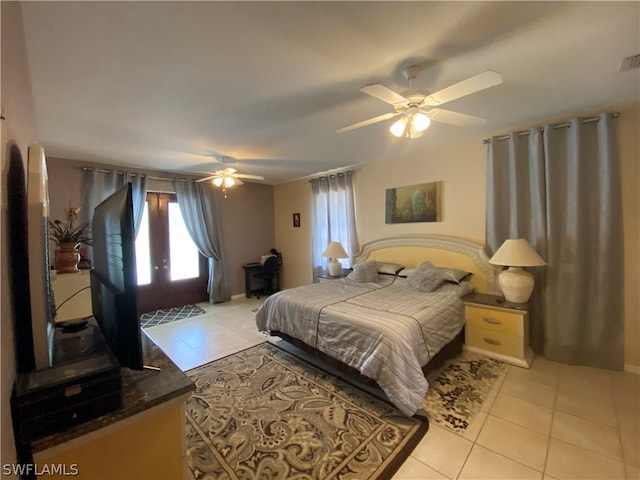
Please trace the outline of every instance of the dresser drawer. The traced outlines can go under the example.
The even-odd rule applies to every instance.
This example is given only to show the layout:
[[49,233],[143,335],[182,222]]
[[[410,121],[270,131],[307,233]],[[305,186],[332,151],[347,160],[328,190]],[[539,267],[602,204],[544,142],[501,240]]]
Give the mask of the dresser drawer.
[[524,345],[523,338],[519,336],[498,331],[475,327],[467,325],[465,332],[465,343],[470,346],[512,357],[524,358]]
[[472,306],[465,306],[465,317],[467,326],[481,328],[497,332],[501,332],[521,336],[525,335],[525,319],[526,311],[521,314]]

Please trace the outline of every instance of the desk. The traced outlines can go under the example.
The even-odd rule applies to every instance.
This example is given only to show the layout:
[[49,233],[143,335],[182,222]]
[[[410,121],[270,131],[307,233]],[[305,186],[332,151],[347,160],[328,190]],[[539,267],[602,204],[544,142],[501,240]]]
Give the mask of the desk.
[[263,267],[261,263],[258,262],[254,263],[250,263],[243,265],[243,267],[245,274],[245,293],[247,298],[251,298],[252,294],[254,294],[260,289],[251,289],[251,278],[254,273],[257,273],[262,270]]

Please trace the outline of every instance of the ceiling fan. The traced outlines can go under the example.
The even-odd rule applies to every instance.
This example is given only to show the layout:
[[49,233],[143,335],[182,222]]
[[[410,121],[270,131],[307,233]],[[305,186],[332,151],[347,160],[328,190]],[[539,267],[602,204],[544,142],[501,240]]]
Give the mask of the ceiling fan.
[[224,197],[227,198],[226,189],[236,185],[241,185],[245,183],[240,180],[242,178],[247,179],[264,180],[264,176],[253,175],[238,173],[237,170],[231,167],[228,167],[222,170],[216,170],[213,174],[201,179],[198,179],[197,182],[204,182],[210,180],[217,187],[222,187],[224,193]]
[[410,91],[400,94],[381,84],[373,84],[362,87],[360,91],[393,106],[395,111],[387,113],[337,129],[338,134],[400,116],[398,120],[391,125],[390,132],[397,137],[414,138],[420,137],[428,127],[432,120],[458,126],[474,126],[484,123],[484,119],[470,115],[437,108],[440,105],[489,88],[501,84],[503,80],[500,74],[492,70],[488,70],[452,85],[432,94],[411,90],[412,82],[423,68],[419,65],[412,65],[404,70],[403,75],[410,81]]

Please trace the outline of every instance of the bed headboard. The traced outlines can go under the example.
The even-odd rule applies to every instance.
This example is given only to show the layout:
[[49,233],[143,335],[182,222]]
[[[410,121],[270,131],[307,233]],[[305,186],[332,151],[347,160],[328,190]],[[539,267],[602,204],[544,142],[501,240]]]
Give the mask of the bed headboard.
[[499,270],[488,262],[488,258],[484,251],[483,246],[470,241],[452,237],[437,235],[414,235],[410,236],[393,237],[376,240],[364,244],[359,252],[353,258],[355,264],[369,260],[373,260],[403,264],[407,267],[414,267],[427,260],[432,262],[436,266],[453,268],[473,272],[470,281],[480,293],[498,293],[497,284],[497,277]]

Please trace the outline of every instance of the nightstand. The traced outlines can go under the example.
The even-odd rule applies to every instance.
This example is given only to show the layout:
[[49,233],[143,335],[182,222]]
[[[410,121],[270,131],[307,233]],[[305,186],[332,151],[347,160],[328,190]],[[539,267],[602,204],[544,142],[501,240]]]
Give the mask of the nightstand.
[[529,317],[528,304],[516,304],[506,301],[503,297],[485,294],[473,294],[462,298],[465,306],[465,349],[486,355],[496,359],[522,367],[529,368],[533,359],[533,353],[529,344]]
[[323,273],[318,276],[318,281],[321,282],[326,282],[340,279],[345,278],[350,272],[351,274],[352,269],[348,268],[343,268],[339,276],[333,276],[329,275],[328,271],[324,271]]

